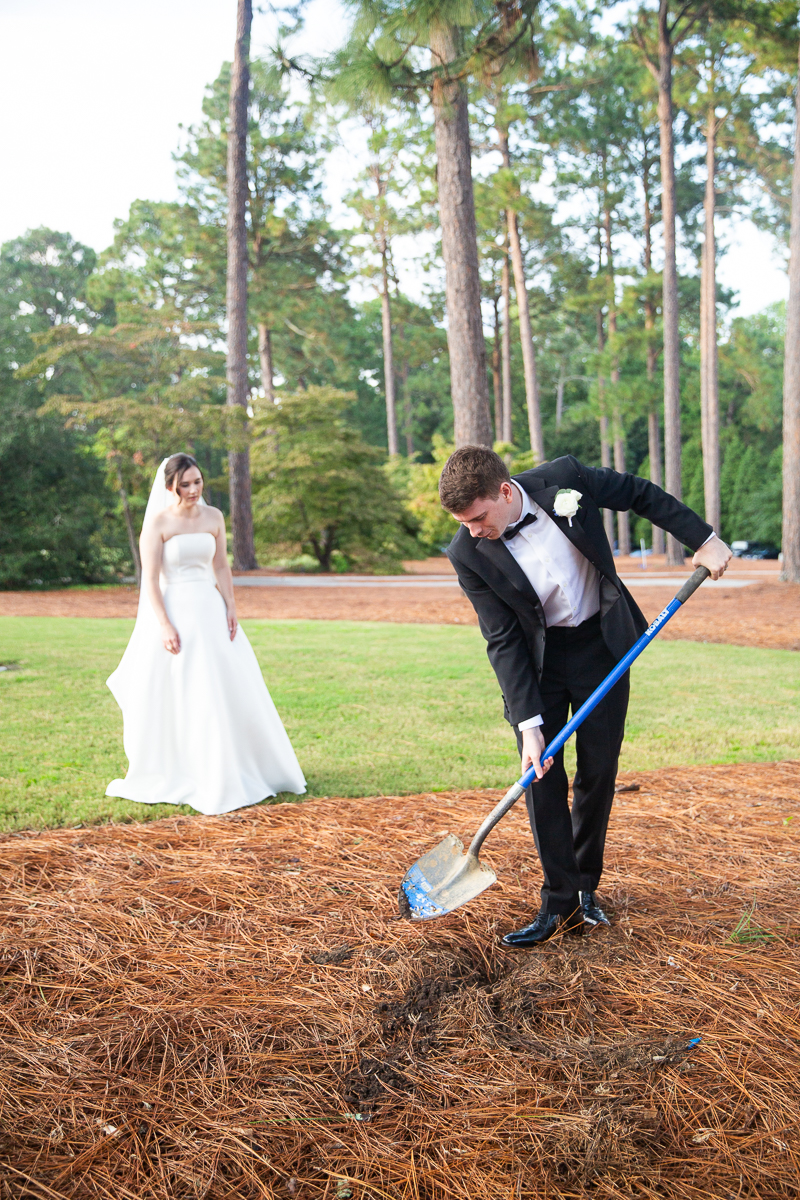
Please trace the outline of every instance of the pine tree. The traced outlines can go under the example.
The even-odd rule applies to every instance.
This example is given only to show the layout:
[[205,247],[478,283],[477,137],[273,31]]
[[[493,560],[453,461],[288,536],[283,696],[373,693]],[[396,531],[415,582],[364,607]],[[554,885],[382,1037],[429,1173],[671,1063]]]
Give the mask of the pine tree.
[[363,278],[372,280],[380,298],[384,386],[388,451],[391,457],[399,453],[397,406],[397,378],[395,366],[392,308],[392,285],[397,285],[392,253],[394,238],[421,228],[422,222],[419,216],[415,218],[407,198],[414,185],[414,169],[407,161],[410,146],[421,148],[426,144],[425,131],[409,117],[393,121],[391,110],[378,112],[367,109],[359,114],[369,130],[367,142],[368,165],[358,178],[358,187],[346,197],[346,203],[359,217],[360,223],[351,241],[352,262]]
[[[226,311],[227,317],[227,404],[247,411],[250,392],[247,352],[248,338],[248,309],[247,304],[248,258],[246,215],[248,192],[247,169],[247,133],[250,85],[249,60],[252,19],[252,0],[238,0],[236,34],[230,92],[227,134],[227,177],[228,199]],[[249,449],[245,447],[228,452],[229,480],[234,569],[251,570],[257,566],[253,534]]]
[[[497,5],[486,0],[465,6],[458,0],[445,0],[433,6],[426,0],[350,0],[349,6],[355,17],[346,49],[329,65],[337,70],[341,92],[352,99],[366,92],[385,99],[396,91],[414,99],[423,92],[428,96],[433,112],[436,150],[438,194],[446,284],[449,353],[456,443],[492,444],[472,177],[466,81],[486,72],[489,63],[500,63],[529,37],[537,0],[518,0],[517,4]],[[430,66],[422,62],[420,52],[424,47],[430,52]]]
[[[666,490],[680,499],[682,494],[681,467],[679,303],[676,246],[676,226],[677,204],[675,169],[673,92],[673,70],[675,47],[692,32],[703,6],[682,5],[674,16],[670,11],[670,0],[659,0],[654,31],[647,10],[641,10],[631,27],[631,35],[658,86],[658,115],[660,136],[661,196],[664,254],[662,285],[665,477]],[[683,564],[683,546],[669,534],[667,538],[667,565]]]
[[783,560],[783,578],[793,582],[800,582],[800,63],[799,59],[795,119],[793,171],[791,197],[791,223],[789,276],[790,288],[786,316],[786,329],[784,367],[783,409],[783,521],[782,538]]

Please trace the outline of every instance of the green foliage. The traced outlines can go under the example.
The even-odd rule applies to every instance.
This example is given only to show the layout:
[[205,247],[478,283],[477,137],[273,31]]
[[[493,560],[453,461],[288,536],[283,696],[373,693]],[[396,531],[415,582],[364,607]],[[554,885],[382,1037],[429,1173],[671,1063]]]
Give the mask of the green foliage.
[[378,292],[382,291],[384,270],[387,282],[396,281],[392,255],[392,242],[395,237],[420,231],[425,226],[419,210],[416,184],[420,174],[419,155],[430,151],[430,131],[412,114],[401,114],[394,120],[392,110],[375,113],[368,111],[361,116],[369,132],[367,140],[368,166],[356,178],[356,188],[345,196],[345,203],[358,218],[358,224],[352,232],[350,244],[351,263],[359,278],[372,281]]
[[386,105],[397,93],[412,99],[430,90],[443,69],[423,54],[436,27],[452,26],[460,40],[460,52],[447,73],[460,78],[481,78],[489,74],[499,61],[505,64],[516,59],[524,61],[531,72],[534,68],[533,19],[539,0],[521,0],[513,6],[499,5],[492,0],[394,0],[346,0],[354,17],[344,49],[331,55],[324,68],[335,81],[333,93],[355,104],[367,98],[375,105]]
[[721,435],[722,464],[720,485],[722,512],[722,536],[729,540],[765,540],[781,545],[782,472],[781,465],[783,342],[786,306],[778,304],[751,318],[733,320],[730,337],[720,345],[720,387],[723,427]]
[[113,498],[106,486],[102,465],[93,454],[91,438],[81,429],[65,430],[63,421],[39,411],[44,400],[60,386],[76,387],[77,376],[68,363],[53,363],[47,376],[36,382],[18,377],[18,366],[33,357],[35,339],[91,326],[99,317],[86,300],[86,282],[95,265],[95,253],[66,234],[40,228],[4,245],[0,251],[0,587],[51,586],[108,579],[127,566],[119,527],[113,519]]
[[415,529],[389,476],[380,466],[381,456],[344,418],[353,396],[335,390],[313,387],[304,392],[281,395],[274,406],[259,408],[253,423],[255,436],[251,456],[256,539],[263,556],[273,556],[292,544],[315,556],[323,571],[334,569],[337,551],[352,567],[398,569],[403,558],[416,554]]
[[[340,475],[352,492],[356,461],[376,480],[387,446],[380,302],[371,291],[388,290],[391,302],[398,433],[404,462],[387,465],[370,511],[389,505],[387,524],[372,519],[369,536],[355,511],[329,528],[319,512],[302,529],[269,493],[272,415],[259,414],[255,452],[261,547],[288,564],[313,547],[327,569],[395,563],[421,546],[434,553],[452,537],[453,522],[439,508],[435,482],[454,431],[437,215],[431,90],[444,73],[428,53],[434,24],[451,26],[456,55],[446,72],[468,87],[484,315],[494,327],[489,366],[498,381],[505,208],[514,206],[521,235],[547,456],[571,453],[592,464],[600,463],[599,416],[609,415],[625,443],[628,468],[648,473],[647,419],[661,408],[661,279],[651,260],[661,218],[656,88],[628,28],[611,29],[597,5],[497,5],[491,0],[347,0],[352,25],[347,45],[317,65],[307,100],[292,83],[282,51],[253,60],[248,132],[250,380],[253,393],[269,393],[268,340],[272,377],[290,410],[300,396],[346,395],[333,418],[325,400],[302,436],[322,450],[328,429],[349,464]],[[225,63],[204,96],[203,115],[178,154],[179,201],[136,200],[100,258],[66,234],[38,229],[0,250],[0,580],[15,587],[31,580],[102,579],[132,570],[122,524],[127,513],[133,542],[156,461],[179,447],[195,450],[212,482],[214,502],[225,505],[225,454],[246,436],[243,415],[224,406],[227,121],[230,66]],[[686,273],[680,282],[684,499],[703,512],[698,335],[704,119],[713,93],[718,117],[719,209],[745,211],[766,228],[786,232],[797,57],[796,2],[714,6],[711,23],[683,14],[674,71],[680,231]],[[733,296],[719,290],[723,537],[779,541],[781,518],[781,433],[784,308],[725,323]],[[336,229],[324,198],[324,179],[345,120],[354,115],[368,125],[368,166],[348,200],[358,227]],[[512,470],[530,465],[529,439],[517,311],[511,294]],[[422,283],[413,300],[401,290],[392,243],[414,237]],[[640,16],[642,37],[652,38],[653,6]],[[322,473],[334,479],[333,448],[325,448]],[[81,492],[80,511],[62,500],[67,487]],[[650,542],[649,524],[636,519],[631,533]],[[509,167],[500,152],[507,136]]]
[[399,429],[408,455],[418,454],[421,459],[429,459],[434,452],[433,441],[436,436],[452,441],[453,412],[450,394],[449,361],[442,309],[439,305],[429,308],[398,295],[393,300],[394,351]]
[[757,906],[755,900],[752,905],[744,911],[728,939],[731,942],[747,946],[756,946],[763,945],[774,939],[775,934],[770,931],[764,929],[755,922],[754,917]]
[[451,541],[457,529],[457,525],[452,516],[442,509],[438,492],[438,483],[442,468],[454,448],[452,444],[447,444],[439,434],[434,434],[432,449],[433,462],[423,463],[408,459],[389,465],[394,479],[405,495],[406,507],[418,525],[418,540],[423,549],[432,555],[440,553]]
[[155,468],[162,458],[180,448],[199,453],[199,447],[237,447],[243,444],[245,415],[242,409],[223,405],[222,355],[188,343],[202,338],[208,332],[205,326],[185,324],[161,310],[157,313],[135,313],[150,320],[150,324],[128,323],[86,331],[68,323],[32,337],[40,353],[16,373],[20,379],[44,379],[55,370],[69,371],[80,389],[73,395],[52,394],[39,411],[42,416],[59,414],[68,428],[92,431],[95,453],[106,460],[109,487],[119,492],[121,506],[123,488],[131,499],[133,509],[143,512]]
[[0,445],[0,588],[59,586],[78,583],[110,581],[127,566],[127,557],[121,545],[120,534],[110,519],[113,501],[106,489],[103,469],[84,437],[69,435],[53,418],[38,418],[34,412],[1,404]]
[[[322,152],[326,145],[312,125],[312,111],[291,101],[288,81],[279,65],[269,59],[255,59],[251,65],[251,96],[248,133],[248,240],[250,260],[249,303],[252,324],[251,349],[255,367],[259,324],[270,332],[275,379],[289,391],[315,384],[364,390],[354,362],[370,358],[370,350],[359,341],[356,317],[344,291],[346,264],[343,234],[332,228],[322,193]],[[187,203],[181,211],[186,213],[185,235],[190,248],[215,280],[217,312],[224,312],[227,210],[226,175],[228,97],[231,65],[225,64],[217,80],[208,88],[203,106],[204,122],[190,130],[189,145],[179,159],[179,178]]]

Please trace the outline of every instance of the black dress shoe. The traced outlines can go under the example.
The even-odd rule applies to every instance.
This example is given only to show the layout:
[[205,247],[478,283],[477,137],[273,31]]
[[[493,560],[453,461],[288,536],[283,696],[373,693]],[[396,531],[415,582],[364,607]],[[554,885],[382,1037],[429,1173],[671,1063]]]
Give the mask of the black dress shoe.
[[508,933],[502,939],[502,943],[505,947],[522,949],[534,947],[550,939],[558,933],[579,936],[584,933],[584,924],[579,910],[567,917],[560,914],[545,913],[540,911],[532,923],[519,930]]
[[597,903],[594,892],[589,891],[579,892],[580,904],[584,922],[589,929],[602,925],[609,926],[610,922],[609,918]]

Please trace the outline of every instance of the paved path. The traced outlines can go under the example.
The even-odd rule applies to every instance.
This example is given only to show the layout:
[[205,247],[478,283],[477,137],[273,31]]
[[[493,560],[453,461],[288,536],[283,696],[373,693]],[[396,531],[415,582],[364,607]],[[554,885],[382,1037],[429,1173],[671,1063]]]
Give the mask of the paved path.
[[[329,576],[301,575],[297,576],[261,575],[234,575],[235,587],[282,588],[385,588],[416,589],[450,587],[458,587],[457,580],[451,575],[426,575],[412,576]],[[692,574],[650,574],[642,571],[640,575],[624,574],[619,577],[629,587],[669,587],[674,584],[676,588]],[[718,581],[708,580],[703,584],[704,588],[742,588],[762,581],[749,572],[747,577],[734,577],[727,575]]]

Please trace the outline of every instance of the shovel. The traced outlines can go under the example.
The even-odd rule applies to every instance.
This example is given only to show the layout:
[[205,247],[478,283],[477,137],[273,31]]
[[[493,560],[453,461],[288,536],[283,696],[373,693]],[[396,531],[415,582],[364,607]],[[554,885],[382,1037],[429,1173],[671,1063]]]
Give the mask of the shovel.
[[[487,836],[537,778],[532,765],[508,791],[479,827],[466,853],[460,840],[451,834],[414,864],[403,879],[398,898],[401,915],[411,920],[423,920],[443,916],[478,896],[496,881],[496,873],[478,859],[479,852]],[[543,762],[561,750],[574,732],[629,668],[662,628],[711,573],[704,567],[698,567],[677,594],[542,753]]]

